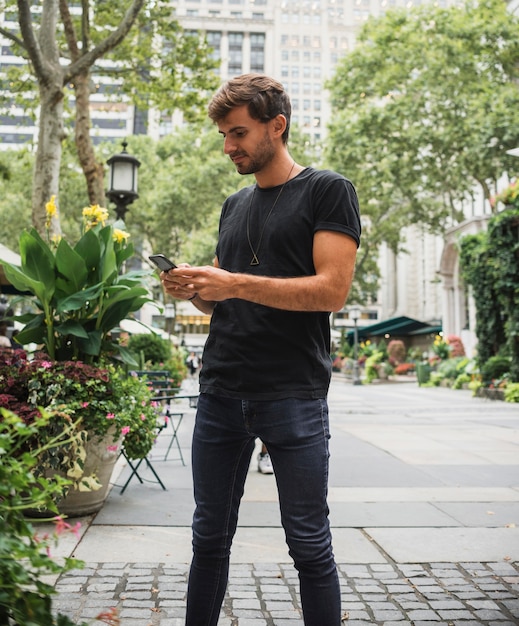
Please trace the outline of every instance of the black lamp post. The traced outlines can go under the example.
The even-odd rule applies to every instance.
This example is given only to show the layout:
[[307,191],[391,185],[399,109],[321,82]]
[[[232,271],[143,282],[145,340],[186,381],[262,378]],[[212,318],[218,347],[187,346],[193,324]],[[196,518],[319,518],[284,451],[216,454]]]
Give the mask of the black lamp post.
[[359,308],[354,307],[349,310],[349,317],[354,323],[354,350],[353,373],[353,385],[361,385],[362,383],[359,375],[358,352],[358,328],[357,323],[361,313]]
[[130,204],[139,197],[137,191],[137,175],[140,162],[137,158],[127,153],[126,148],[128,142],[122,141],[123,151],[111,157],[106,161],[109,166],[109,188],[105,195],[115,204],[117,218],[123,220]]

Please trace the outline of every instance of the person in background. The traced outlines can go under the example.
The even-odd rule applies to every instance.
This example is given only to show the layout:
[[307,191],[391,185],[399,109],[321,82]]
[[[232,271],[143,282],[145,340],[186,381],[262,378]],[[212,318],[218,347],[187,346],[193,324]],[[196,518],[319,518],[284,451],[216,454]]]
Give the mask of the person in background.
[[8,325],[6,321],[2,320],[0,320],[0,347],[7,347],[11,348],[12,347],[12,343],[8,336],[7,335],[8,329]]
[[202,312],[212,315],[200,375],[200,391],[192,443],[192,470],[196,506],[193,518],[193,555],[188,582],[186,626],[216,626],[228,582],[231,543],[237,527],[239,506],[257,437],[267,445],[276,478],[282,522],[291,557],[298,572],[304,626],[341,626],[340,590],[328,517],[327,490],[330,437],[327,398],[331,374],[329,312],[342,309],[350,288],[361,230],[357,195],[351,182],[335,172],[318,170],[298,164],[287,149],[292,104],[281,83],[267,76],[249,73],[226,82],[212,98],[208,110],[223,139],[223,148],[240,174],[254,174],[255,183],[231,195],[223,204],[214,265],[193,268],[185,264],[160,274],[166,292],[176,298],[190,300]]
[[258,472],[265,474],[273,474],[273,469],[271,460],[267,449],[264,443],[262,441],[261,450],[258,456]]

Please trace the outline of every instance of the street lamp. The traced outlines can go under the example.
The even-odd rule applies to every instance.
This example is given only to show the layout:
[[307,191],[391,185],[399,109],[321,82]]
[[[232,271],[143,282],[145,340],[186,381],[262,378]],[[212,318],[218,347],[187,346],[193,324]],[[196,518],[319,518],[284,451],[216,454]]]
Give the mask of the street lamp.
[[111,157],[107,161],[109,168],[109,188],[105,195],[115,204],[117,218],[123,220],[130,204],[139,197],[137,191],[137,175],[140,161],[126,151],[127,142],[123,140],[122,144],[123,148],[122,152]]
[[349,317],[354,323],[354,352],[353,375],[353,385],[358,385],[362,384],[360,378],[359,374],[358,355],[358,328],[357,323],[361,313],[360,309],[358,307],[354,307],[349,310]]
[[175,306],[171,303],[167,303],[164,308],[164,316],[166,324],[166,331],[168,335],[169,340],[171,341],[172,320],[174,319],[175,315]]

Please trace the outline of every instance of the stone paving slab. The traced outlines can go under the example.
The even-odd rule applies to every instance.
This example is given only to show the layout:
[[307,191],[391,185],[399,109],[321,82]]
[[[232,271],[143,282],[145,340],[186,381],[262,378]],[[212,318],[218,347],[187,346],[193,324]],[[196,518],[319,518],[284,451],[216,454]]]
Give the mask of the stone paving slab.
[[[363,626],[368,624],[382,626],[516,626],[519,622],[519,566],[507,562],[429,563],[408,565],[387,563],[376,564],[338,564],[345,626]],[[118,609],[122,626],[183,626],[184,621],[188,566],[184,564],[106,562],[102,563],[88,563],[83,570],[75,570],[61,577],[56,586],[58,594],[53,607],[75,620],[92,619],[113,607]],[[218,626],[302,626],[297,574],[290,563],[254,563],[231,567],[229,585]]]

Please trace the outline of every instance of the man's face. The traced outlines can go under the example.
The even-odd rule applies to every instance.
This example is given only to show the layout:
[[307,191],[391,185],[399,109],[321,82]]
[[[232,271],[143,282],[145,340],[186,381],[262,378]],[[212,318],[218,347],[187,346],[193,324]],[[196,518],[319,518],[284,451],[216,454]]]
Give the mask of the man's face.
[[253,174],[260,171],[271,162],[277,149],[271,138],[271,122],[263,123],[250,117],[246,105],[233,109],[218,125],[219,132],[224,136],[224,153],[230,157],[240,174]]

